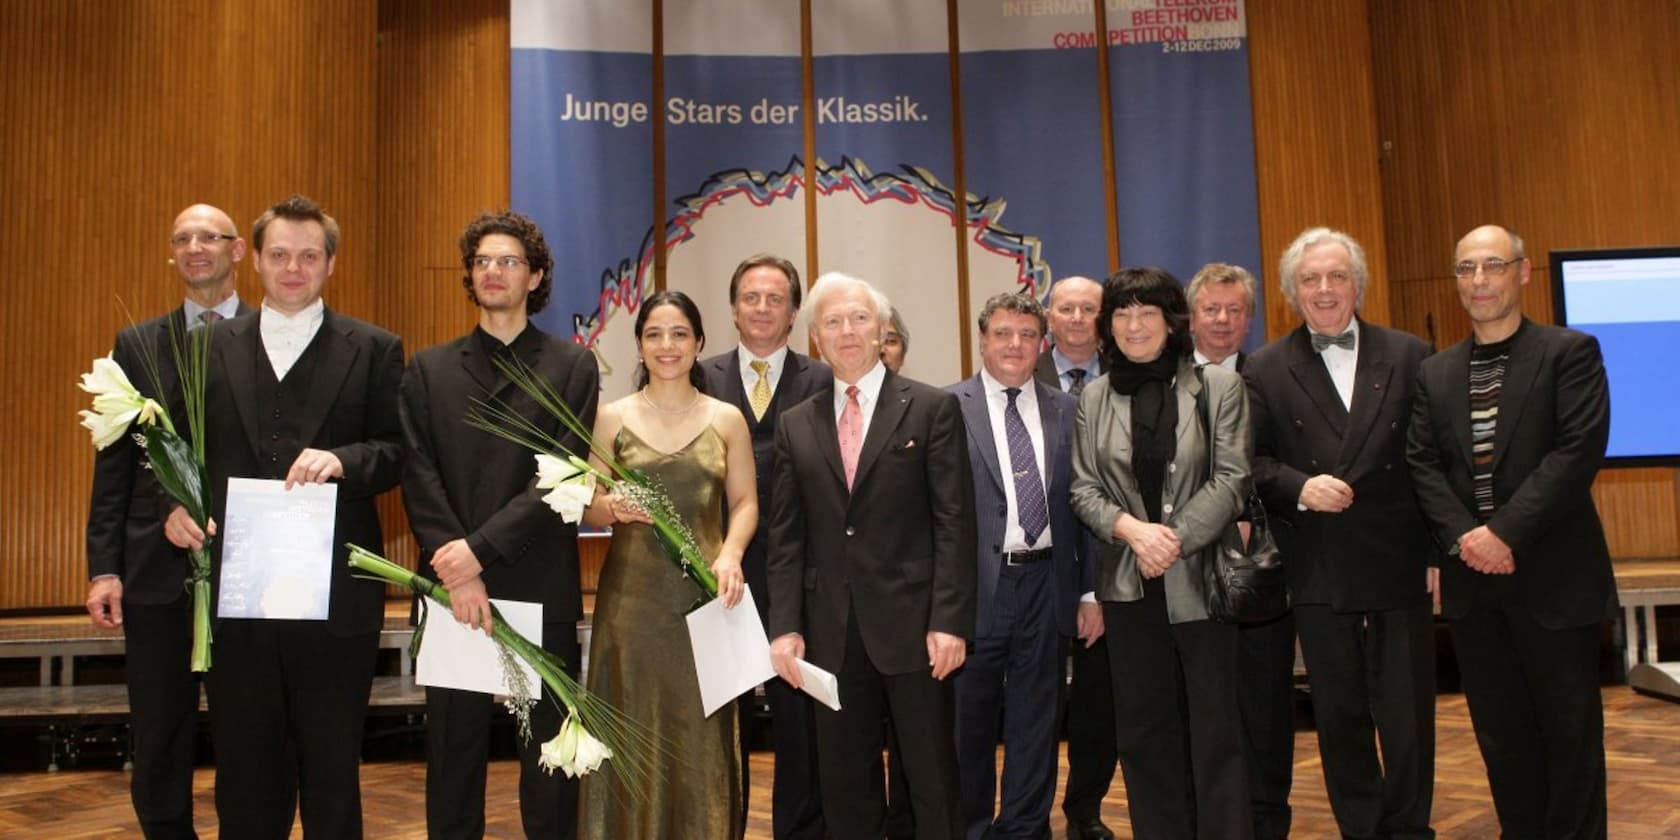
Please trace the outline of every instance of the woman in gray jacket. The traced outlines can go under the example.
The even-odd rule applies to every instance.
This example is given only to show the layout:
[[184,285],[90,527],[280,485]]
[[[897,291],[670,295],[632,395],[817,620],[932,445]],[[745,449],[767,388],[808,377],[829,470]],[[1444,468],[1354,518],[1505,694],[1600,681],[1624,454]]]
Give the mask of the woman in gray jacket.
[[[1072,502],[1076,513],[1098,538],[1097,597],[1102,601],[1114,689],[1117,741],[1135,835],[1144,838],[1251,838],[1252,831],[1235,672],[1237,627],[1208,619],[1201,554],[1238,515],[1250,481],[1246,393],[1239,377],[1217,366],[1207,365],[1200,380],[1192,362],[1188,304],[1179,281],[1161,268],[1124,269],[1106,279],[1099,322],[1108,372],[1083,390],[1076,421]],[[1204,380],[1212,434],[1212,465],[1196,402]]]

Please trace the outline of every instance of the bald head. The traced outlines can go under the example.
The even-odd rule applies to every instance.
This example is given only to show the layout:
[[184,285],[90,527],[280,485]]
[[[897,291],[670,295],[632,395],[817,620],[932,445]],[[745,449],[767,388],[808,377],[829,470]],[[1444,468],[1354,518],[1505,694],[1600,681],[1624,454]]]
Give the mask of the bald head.
[[195,204],[182,211],[175,219],[169,240],[172,253],[172,263],[185,284],[188,296],[207,308],[226,300],[234,291],[234,266],[246,254],[246,245],[231,217],[219,208],[206,204]]
[[1457,290],[1478,341],[1493,344],[1514,333],[1522,321],[1521,294],[1531,275],[1531,266],[1526,257],[1521,237],[1499,225],[1483,225],[1472,230],[1460,239],[1455,250],[1454,268]]
[[1101,344],[1096,325],[1102,302],[1102,285],[1091,278],[1080,276],[1070,276],[1057,281],[1051,289],[1050,306],[1045,314],[1054,346],[1071,361],[1082,365],[1095,356]]

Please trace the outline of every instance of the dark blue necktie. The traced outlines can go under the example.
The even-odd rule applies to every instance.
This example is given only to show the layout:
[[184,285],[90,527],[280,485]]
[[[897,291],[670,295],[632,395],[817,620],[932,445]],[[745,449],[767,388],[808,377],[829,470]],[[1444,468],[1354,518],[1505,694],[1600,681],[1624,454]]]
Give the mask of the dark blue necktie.
[[1087,373],[1086,369],[1082,367],[1068,369],[1067,374],[1070,379],[1070,384],[1067,390],[1072,395],[1077,397],[1081,395]]
[[1024,532],[1027,546],[1032,547],[1048,525],[1048,513],[1043,484],[1037,465],[1031,438],[1017,408],[1017,398],[1020,393],[1020,388],[1008,388],[1004,391],[1009,399],[1004,414],[1006,436],[1015,490],[1018,520]]

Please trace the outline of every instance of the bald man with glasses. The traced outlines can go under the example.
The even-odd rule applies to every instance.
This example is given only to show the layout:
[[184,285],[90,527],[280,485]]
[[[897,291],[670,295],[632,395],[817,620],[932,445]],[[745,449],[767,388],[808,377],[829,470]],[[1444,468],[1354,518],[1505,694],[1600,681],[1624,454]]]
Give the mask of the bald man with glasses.
[[[90,583],[85,605],[96,628],[124,630],[132,744],[131,797],[143,835],[149,838],[193,838],[192,781],[200,681],[190,669],[191,606],[185,585],[191,567],[186,553],[165,541],[156,483],[145,466],[142,448],[126,435],[96,455],[86,539]],[[185,410],[170,347],[170,335],[250,312],[235,293],[235,267],[247,254],[247,244],[226,212],[206,204],[194,204],[176,215],[170,234],[171,264],[182,281],[185,298],[182,305],[163,315],[118,332],[112,354],[141,392],[166,404],[172,416],[182,417]],[[154,393],[143,359],[155,358],[164,394]]]

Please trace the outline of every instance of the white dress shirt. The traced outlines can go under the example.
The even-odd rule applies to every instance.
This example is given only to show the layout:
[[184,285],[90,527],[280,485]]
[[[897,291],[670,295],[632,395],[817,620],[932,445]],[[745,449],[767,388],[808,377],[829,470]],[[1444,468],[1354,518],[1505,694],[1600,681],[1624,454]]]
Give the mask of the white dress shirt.
[[1193,351],[1193,360],[1196,366],[1205,366],[1209,364],[1213,364],[1235,373],[1237,370],[1238,353],[1232,353],[1226,356],[1222,361],[1215,363],[1198,349]]
[[770,363],[765,375],[772,398],[778,386],[780,377],[785,368],[785,364],[789,349],[785,343],[766,357],[758,357],[742,345],[737,345],[737,352],[741,377],[745,394],[750,398],[758,380],[758,374],[751,366],[752,361],[765,361]]
[[[866,441],[873,414],[885,376],[886,368],[878,360],[872,368],[855,383],[859,390],[858,397],[862,420],[861,439]],[[834,408],[836,420],[836,430],[838,435],[838,422],[848,400],[846,390],[849,384],[836,377],[834,381]]]
[[[995,447],[1007,503],[1006,523],[1001,551],[1012,552],[1051,547],[1052,543],[1051,530],[1047,527],[1030,546],[1019,521],[1019,512],[1005,421],[1005,412],[1008,402],[1006,387],[982,368],[980,375],[985,394]],[[1047,475],[1044,438],[1033,380],[1029,379],[1016,399],[1016,407],[1030,438],[1041,484]]]
[[1343,332],[1352,332],[1356,341],[1355,348],[1351,350],[1332,345],[1319,352],[1345,408],[1351,411],[1351,403],[1354,393],[1354,384],[1358,353],[1359,322],[1356,318],[1351,320],[1348,329]]
[[265,299],[259,318],[259,328],[262,342],[277,379],[284,379],[321,327],[324,316],[324,304],[320,298],[296,315],[288,316],[271,307]]

